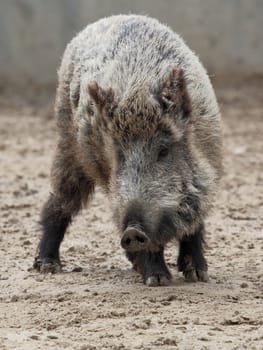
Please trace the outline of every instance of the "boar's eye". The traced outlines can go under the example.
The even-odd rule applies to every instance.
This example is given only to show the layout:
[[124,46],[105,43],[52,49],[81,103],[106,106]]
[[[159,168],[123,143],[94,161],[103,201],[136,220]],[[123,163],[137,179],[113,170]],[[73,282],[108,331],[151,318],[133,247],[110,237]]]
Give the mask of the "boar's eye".
[[159,149],[158,156],[158,161],[160,161],[164,159],[168,156],[169,152],[169,148],[167,147],[162,147]]

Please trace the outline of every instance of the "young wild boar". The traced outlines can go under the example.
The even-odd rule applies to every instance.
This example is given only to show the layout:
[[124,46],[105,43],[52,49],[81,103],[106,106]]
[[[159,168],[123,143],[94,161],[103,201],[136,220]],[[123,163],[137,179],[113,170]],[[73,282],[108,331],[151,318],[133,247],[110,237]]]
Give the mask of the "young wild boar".
[[58,145],[52,168],[52,182],[53,192],[44,207],[41,216],[43,233],[33,267],[43,272],[56,272],[61,270],[59,248],[66,230],[72,219],[89,201],[96,186],[100,186],[111,199],[116,226],[121,236],[121,244],[133,266],[142,276],[148,286],[167,285],[172,278],[164,260],[164,248],[167,243],[176,237],[179,242],[178,268],[189,281],[208,281],[207,264],[203,254],[204,220],[208,211],[221,174],[221,139],[220,114],[214,93],[206,72],[196,56],[176,33],[156,20],[147,17],[134,15],[121,15],[103,19],[86,27],[67,47],[60,68],[55,110],[59,135]]

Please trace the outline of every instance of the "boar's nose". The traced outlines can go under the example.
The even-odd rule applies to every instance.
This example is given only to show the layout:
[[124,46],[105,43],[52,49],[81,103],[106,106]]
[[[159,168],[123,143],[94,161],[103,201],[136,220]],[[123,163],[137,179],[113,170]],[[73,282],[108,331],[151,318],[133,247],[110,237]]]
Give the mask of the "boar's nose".
[[122,248],[128,251],[138,251],[146,249],[150,241],[146,234],[137,228],[135,227],[128,227],[124,232],[123,236],[121,240],[121,244]]

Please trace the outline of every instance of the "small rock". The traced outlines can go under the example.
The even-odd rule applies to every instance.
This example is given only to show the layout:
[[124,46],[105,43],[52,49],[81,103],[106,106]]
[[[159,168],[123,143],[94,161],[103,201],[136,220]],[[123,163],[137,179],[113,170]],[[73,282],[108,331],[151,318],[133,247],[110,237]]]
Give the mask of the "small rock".
[[26,240],[23,242],[23,246],[27,246],[32,244],[30,240]]
[[241,283],[240,287],[243,288],[247,288],[248,287],[248,283],[244,282],[242,283]]
[[54,335],[48,335],[47,338],[52,339],[58,339],[58,336]]
[[47,331],[52,330],[57,328],[57,325],[53,324],[49,324],[46,326],[46,330],[49,330]]
[[167,301],[172,301],[177,299],[177,296],[175,295],[170,295],[167,299]]
[[133,326],[138,329],[147,329],[149,328],[151,324],[151,320],[149,319],[145,319],[147,320],[144,320],[134,323]]
[[208,341],[210,340],[206,337],[202,336],[203,337],[198,338],[199,340],[204,341]]
[[79,266],[75,267],[72,269],[72,272],[82,272],[83,270],[83,268]]
[[223,329],[217,326],[214,327],[210,329],[216,331],[223,331]]
[[35,281],[39,282],[43,282],[45,278],[45,275],[39,275],[35,277]]
[[76,250],[74,246],[70,246],[72,247],[69,247],[67,251],[70,252],[75,252]]
[[37,335],[33,335],[29,337],[34,340],[38,340],[39,338],[39,336]]
[[11,302],[17,302],[19,298],[17,297],[19,296],[13,295],[11,298]]
[[193,320],[193,324],[198,325],[200,325],[200,321],[199,317],[197,317]]
[[48,175],[47,174],[43,172],[39,172],[38,175],[38,177],[43,178],[47,178]]
[[95,350],[98,348],[96,346],[90,345],[82,345],[80,348],[80,350]]

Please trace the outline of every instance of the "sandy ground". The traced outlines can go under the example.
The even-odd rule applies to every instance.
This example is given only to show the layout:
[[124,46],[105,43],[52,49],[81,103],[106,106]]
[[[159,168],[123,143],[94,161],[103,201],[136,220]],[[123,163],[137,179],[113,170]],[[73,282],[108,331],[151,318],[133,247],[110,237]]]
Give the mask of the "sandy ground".
[[263,146],[263,105],[262,100],[263,82],[258,81],[230,87],[220,86],[217,91],[222,110],[225,141],[225,174],[213,211],[207,221],[207,242],[206,255],[209,263],[210,283],[186,283],[176,270],[177,248],[175,244],[168,247],[166,257],[174,278],[171,286],[154,288],[144,286],[125,258],[111,220],[110,205],[102,194],[98,192],[89,209],[75,220],[63,244],[61,254],[65,265],[63,274],[53,275],[42,275],[30,270],[39,236],[38,217],[39,211],[50,191],[48,175],[55,141],[54,121],[31,108],[2,108],[0,118],[0,207],[1,211],[0,246],[0,349],[30,350],[35,349],[197,349],[237,349],[263,349]]

